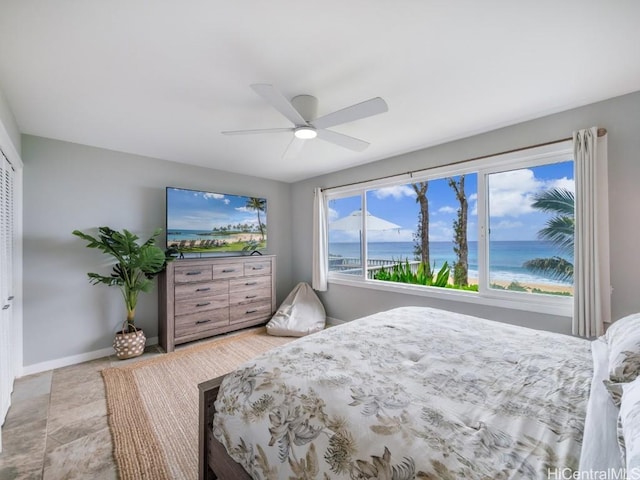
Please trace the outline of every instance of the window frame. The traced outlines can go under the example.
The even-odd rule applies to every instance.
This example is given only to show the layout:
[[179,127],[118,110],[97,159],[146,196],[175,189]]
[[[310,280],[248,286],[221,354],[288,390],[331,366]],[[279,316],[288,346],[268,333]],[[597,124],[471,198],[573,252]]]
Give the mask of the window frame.
[[[487,179],[489,175],[500,172],[528,168],[574,160],[572,141],[561,142],[492,156],[460,163],[435,167],[419,171],[325,190],[325,209],[331,200],[360,195],[363,212],[367,209],[366,196],[367,191],[390,186],[447,178],[472,173],[477,174],[478,216],[478,292],[474,292],[368,279],[365,266],[368,262],[367,253],[367,239],[364,216],[360,249],[363,272],[361,276],[329,271],[327,277],[328,284],[344,285],[441,299],[445,300],[494,306],[571,317],[573,310],[573,297],[538,294],[492,289],[489,286],[488,253],[489,249],[488,222],[489,187]],[[329,222],[327,218],[327,232],[329,227]]]

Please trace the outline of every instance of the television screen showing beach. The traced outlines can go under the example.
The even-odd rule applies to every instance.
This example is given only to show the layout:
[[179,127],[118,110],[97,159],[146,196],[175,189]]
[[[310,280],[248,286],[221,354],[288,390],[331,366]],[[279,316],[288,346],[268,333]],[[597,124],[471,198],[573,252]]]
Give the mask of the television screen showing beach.
[[267,249],[267,202],[265,198],[209,192],[167,187],[166,195],[167,209],[167,247],[176,249],[182,254],[222,253],[235,252],[239,254]]

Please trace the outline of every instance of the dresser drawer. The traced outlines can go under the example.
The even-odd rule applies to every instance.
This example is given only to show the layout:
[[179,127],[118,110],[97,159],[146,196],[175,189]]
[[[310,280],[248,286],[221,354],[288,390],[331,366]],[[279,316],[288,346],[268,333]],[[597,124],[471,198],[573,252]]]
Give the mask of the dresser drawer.
[[212,265],[212,269],[213,279],[217,279],[239,277],[243,275],[243,264],[239,262],[230,262],[228,263],[224,263],[216,264]]
[[175,269],[175,283],[184,283],[206,281],[212,280],[212,265],[192,265],[190,266],[177,266]]
[[244,276],[263,275],[271,275],[271,261],[267,260],[262,261],[248,261],[244,263]]
[[229,304],[233,306],[234,305],[249,303],[253,303],[263,301],[271,301],[271,286],[269,285],[261,288],[255,288],[255,287],[250,290],[240,291],[234,291],[229,294]]
[[191,299],[198,299],[214,295],[227,294],[229,289],[229,283],[226,279],[225,280],[217,281],[194,283],[186,283],[175,286],[175,299],[179,301]]
[[232,293],[245,291],[250,290],[261,289],[265,287],[271,287],[271,276],[257,276],[251,277],[238,279],[234,279],[229,281],[229,292]]
[[180,315],[196,313],[197,312],[223,308],[229,305],[229,294],[221,294],[219,295],[214,295],[204,296],[201,298],[193,298],[182,300],[176,298],[175,305],[175,315]]
[[247,304],[245,305],[233,305],[229,307],[230,317],[230,324],[243,322],[258,318],[264,317],[266,319],[272,315],[272,311],[271,300],[270,300]]
[[184,337],[207,331],[213,329],[229,325],[229,308],[222,308],[186,315],[180,315],[175,317],[175,337]]
[[203,256],[181,259],[171,262],[158,278],[158,335],[160,345],[168,352],[173,351],[176,345],[181,344],[264,323],[270,319],[275,309],[275,289],[276,257],[266,254],[262,256],[241,255],[235,256]]

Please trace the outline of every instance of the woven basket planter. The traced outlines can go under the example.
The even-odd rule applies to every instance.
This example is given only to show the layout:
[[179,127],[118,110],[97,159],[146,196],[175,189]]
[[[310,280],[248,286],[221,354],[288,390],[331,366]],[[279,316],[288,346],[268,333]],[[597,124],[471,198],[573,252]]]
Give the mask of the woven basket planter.
[[139,356],[144,352],[146,342],[146,338],[142,330],[139,329],[129,333],[123,333],[123,331],[116,333],[114,340],[113,347],[116,352],[117,359],[127,359]]

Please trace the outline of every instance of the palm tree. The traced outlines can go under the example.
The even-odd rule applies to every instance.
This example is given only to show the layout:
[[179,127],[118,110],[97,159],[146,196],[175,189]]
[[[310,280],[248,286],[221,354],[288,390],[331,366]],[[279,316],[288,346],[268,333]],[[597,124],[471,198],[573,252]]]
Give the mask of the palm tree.
[[417,243],[414,247],[414,253],[425,267],[428,275],[430,272],[429,232],[429,207],[427,194],[428,186],[428,181],[411,184],[411,185],[416,194],[416,201],[420,206],[420,210],[418,220],[418,232],[414,233],[414,239]]
[[254,197],[250,197],[247,201],[246,206],[247,209],[254,210],[257,212],[257,216],[261,237],[261,241],[264,241],[265,237],[264,230],[264,226],[261,220],[260,212],[264,212],[266,208],[266,200],[261,198]]
[[459,204],[457,212],[457,219],[453,222],[454,234],[454,252],[456,255],[456,262],[454,266],[454,285],[468,286],[468,241],[467,236],[468,214],[468,203],[465,191],[465,175],[462,175],[456,179],[454,178],[448,178],[448,184],[454,191]]
[[[575,200],[573,192],[563,189],[554,188],[541,193],[534,197],[533,207],[548,213],[552,213],[556,215],[548,220],[545,227],[538,232],[539,238],[552,242],[563,253],[567,256],[573,256],[574,246],[575,214]],[[555,256],[550,258],[538,258],[527,261],[522,265],[527,269],[535,273],[544,274],[556,279],[564,281],[572,280],[574,271],[573,264],[560,256]]]

